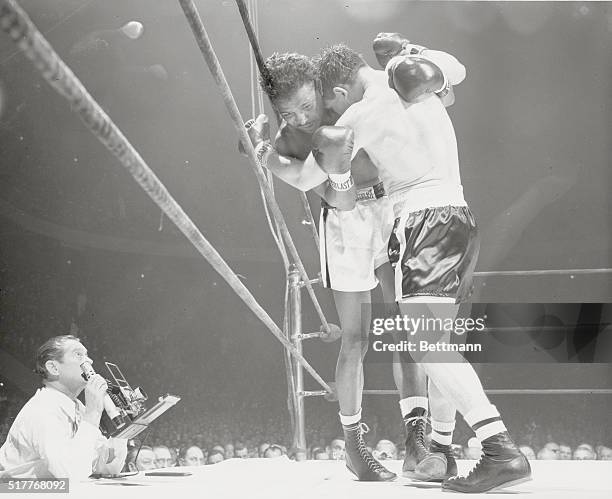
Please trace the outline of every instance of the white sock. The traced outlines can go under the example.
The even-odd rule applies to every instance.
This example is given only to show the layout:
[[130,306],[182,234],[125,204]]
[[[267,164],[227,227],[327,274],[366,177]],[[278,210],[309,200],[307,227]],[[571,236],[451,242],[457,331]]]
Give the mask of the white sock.
[[431,420],[432,433],[431,437],[433,442],[434,441],[439,444],[447,446],[452,443],[453,432],[455,427],[455,421],[447,422],[438,421],[434,419]]
[[498,411],[494,405],[488,404],[474,409],[463,416],[466,422],[476,434],[477,439],[482,442],[488,438],[499,433],[507,431]]
[[412,396],[414,397],[409,397],[399,400],[399,403],[402,416],[404,418],[409,414],[416,408],[423,408],[427,412],[428,404],[428,398],[420,396]]
[[347,416],[342,414],[339,411],[339,417],[342,425],[345,426],[353,425],[361,421],[361,416],[362,412],[361,407],[358,412],[356,414]]

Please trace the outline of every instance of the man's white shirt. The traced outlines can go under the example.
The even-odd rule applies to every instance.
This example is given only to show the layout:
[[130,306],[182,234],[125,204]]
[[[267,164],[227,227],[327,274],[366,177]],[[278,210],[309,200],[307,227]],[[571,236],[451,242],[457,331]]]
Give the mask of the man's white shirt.
[[15,478],[68,478],[78,480],[87,478],[93,471],[108,472],[109,467],[117,471],[121,469],[125,455],[120,449],[125,446],[125,440],[118,446],[111,440],[106,439],[97,427],[82,419],[86,407],[77,399],[73,399],[64,393],[51,387],[44,387],[39,389],[20,411],[12,425],[5,443],[0,448],[0,475]]

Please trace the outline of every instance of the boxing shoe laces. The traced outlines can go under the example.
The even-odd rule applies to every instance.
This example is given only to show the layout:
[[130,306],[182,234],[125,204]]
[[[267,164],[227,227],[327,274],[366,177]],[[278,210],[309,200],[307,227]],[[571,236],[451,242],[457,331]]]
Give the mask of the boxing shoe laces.
[[370,431],[368,427],[363,421],[349,426],[344,426],[345,439],[346,445],[345,451],[347,468],[361,481],[389,481],[395,479],[397,475],[384,467],[374,458],[367,448],[362,436]]
[[447,491],[467,493],[477,493],[488,492],[513,486],[531,480],[531,470],[528,460],[516,447],[506,431],[485,439],[482,443],[483,451],[479,460],[466,476],[459,476],[446,479],[442,485],[442,489]]
[[425,410],[423,408],[421,411],[417,411],[415,416],[407,417],[404,421],[407,434],[405,442],[406,453],[402,467],[402,471],[405,476],[412,477],[416,466],[429,454],[425,442],[425,434],[428,421]]

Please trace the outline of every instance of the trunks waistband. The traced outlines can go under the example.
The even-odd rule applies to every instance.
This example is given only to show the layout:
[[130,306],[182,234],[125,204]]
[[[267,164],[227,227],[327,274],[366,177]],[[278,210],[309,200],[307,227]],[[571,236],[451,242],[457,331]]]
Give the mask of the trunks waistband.
[[467,206],[463,194],[463,187],[460,185],[428,185],[430,186],[413,187],[396,192],[389,195],[390,200],[393,206],[395,216],[399,216],[400,212],[412,212],[442,206]]

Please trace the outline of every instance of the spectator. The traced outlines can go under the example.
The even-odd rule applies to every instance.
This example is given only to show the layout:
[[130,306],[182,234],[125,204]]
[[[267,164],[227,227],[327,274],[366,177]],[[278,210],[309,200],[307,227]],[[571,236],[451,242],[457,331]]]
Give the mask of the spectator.
[[393,460],[397,459],[397,449],[394,443],[389,440],[383,439],[378,442],[378,443],[374,451],[375,456],[380,460]]
[[164,445],[158,445],[153,447],[153,451],[155,456],[155,468],[166,468],[175,466],[176,463],[172,456],[170,451],[168,447]]
[[234,457],[234,450],[235,452],[234,445],[231,443],[227,443],[224,447],[224,453],[225,459],[230,459]]
[[556,459],[558,459],[559,455],[560,447],[557,443],[553,442],[549,442],[545,444],[544,448],[547,449],[553,453],[557,456]]
[[296,449],[292,449],[289,453],[289,458],[292,460],[299,462],[307,460],[307,453],[305,449],[298,448]]
[[234,457],[243,459],[248,458],[248,448],[241,442],[237,442],[235,448],[234,453]]
[[587,447],[580,446],[575,449],[575,450],[573,454],[573,459],[576,460],[594,460],[595,456],[594,452]]
[[271,444],[264,452],[263,458],[273,458],[280,457],[283,455],[283,451],[281,447],[275,444]]
[[258,448],[258,456],[260,457],[264,457],[264,454],[266,450],[271,444],[267,442],[264,442],[260,444]]
[[538,460],[557,460],[558,458],[558,453],[551,449],[546,447],[544,447],[538,452],[537,457]]
[[212,449],[208,456],[207,463],[209,465],[215,464],[221,462],[225,460],[224,454],[218,450],[217,450]]
[[612,448],[605,446],[600,446],[598,449],[598,459],[601,460],[608,461],[612,461]]
[[179,464],[182,466],[201,466],[205,464],[204,455],[202,451],[198,446],[193,445],[182,449],[179,453]]
[[566,444],[560,444],[559,447],[559,459],[562,460],[571,460],[572,458],[572,451],[570,446]]
[[577,446],[577,449],[582,448],[586,449],[587,450],[594,455],[595,455],[595,451],[593,447],[589,444],[585,443],[582,443]]
[[344,439],[340,438],[335,438],[331,443],[331,450],[330,455],[332,460],[345,460],[345,443]]
[[132,472],[152,470],[156,468],[154,450],[149,446],[144,446],[134,447],[129,450],[126,461],[127,470]]
[[312,451],[312,458],[315,460],[329,460],[329,453],[323,448],[319,447],[315,447]]
[[[60,477],[76,479],[84,479],[93,473],[106,474],[116,474],[123,468],[127,452],[127,439],[105,439],[98,428],[103,409],[103,402],[107,388],[105,380],[98,374],[92,373],[87,381],[83,378],[83,365],[93,363],[85,346],[74,336],[64,335],[50,338],[38,348],[34,359],[35,371],[42,379],[42,385],[17,414],[9,430],[9,437],[0,448],[0,469],[7,470],[7,475],[14,478],[39,478]],[[85,398],[85,405],[77,398],[83,391]]]

